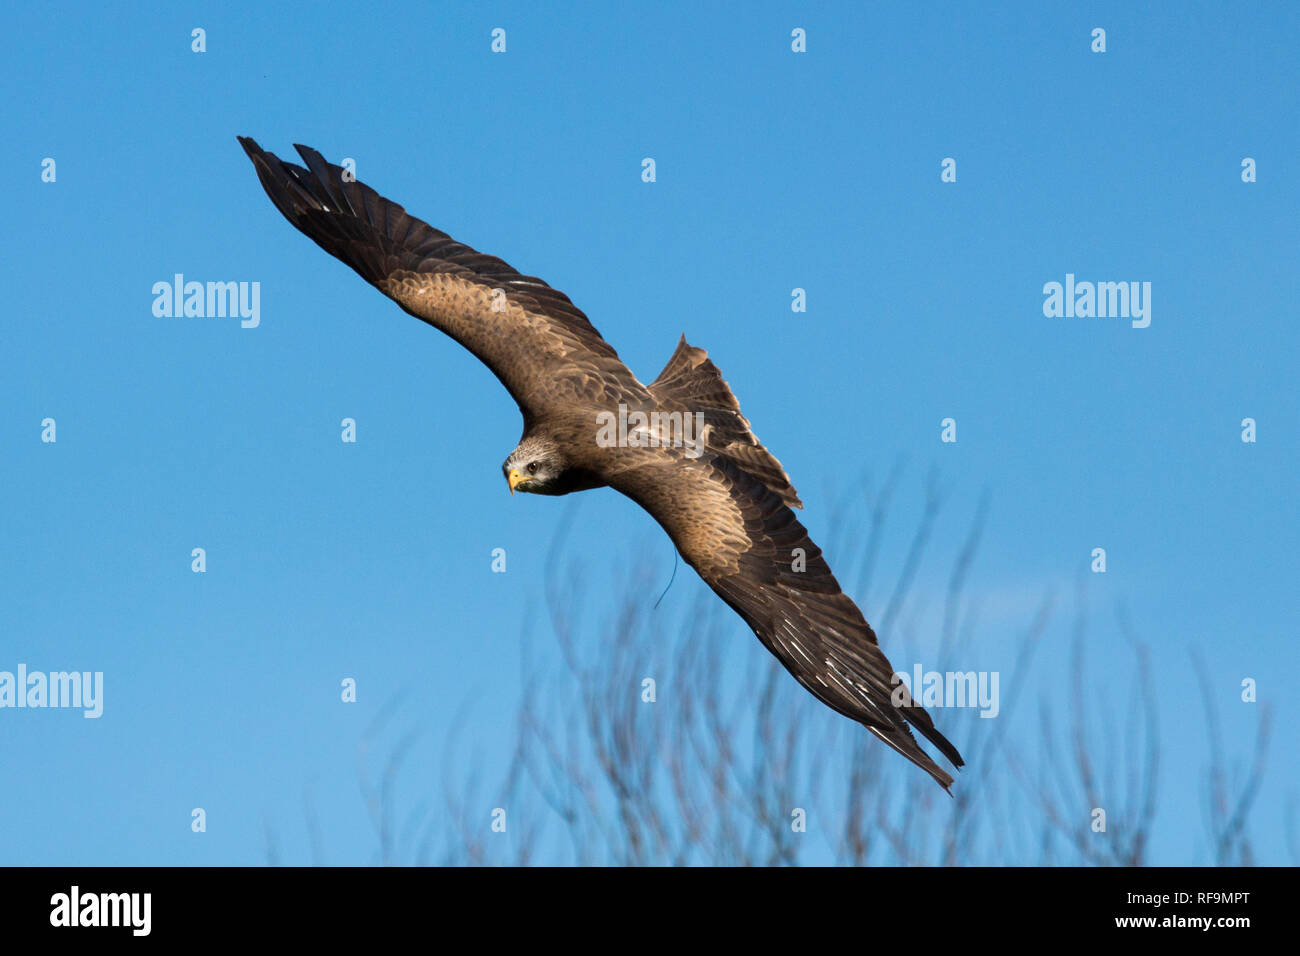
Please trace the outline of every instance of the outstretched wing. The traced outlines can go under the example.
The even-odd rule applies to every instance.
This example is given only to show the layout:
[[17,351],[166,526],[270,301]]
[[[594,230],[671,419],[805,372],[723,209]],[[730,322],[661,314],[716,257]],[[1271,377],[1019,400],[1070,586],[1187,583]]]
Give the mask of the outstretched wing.
[[906,695],[906,686],[893,682],[894,672],[858,606],[842,591],[824,558],[782,496],[727,455],[711,454],[692,460],[676,453],[660,463],[648,464],[617,476],[610,484],[640,504],[663,526],[682,555],[718,595],[738,613],[791,674],[823,703],[866,726],[873,734],[931,775],[946,790],[954,780],[917,743],[909,729],[909,724],[959,768],[964,762],[955,747],[935,729],[930,716]]
[[293,225],[411,313],[451,336],[478,357],[502,381],[528,420],[550,410],[588,403],[604,406],[617,401],[646,402],[649,394],[568,296],[535,277],[523,275],[498,258],[482,254],[407,214],[402,206],[385,199],[306,146],[295,146],[307,168],[280,160],[249,138],[239,137],[270,199]]

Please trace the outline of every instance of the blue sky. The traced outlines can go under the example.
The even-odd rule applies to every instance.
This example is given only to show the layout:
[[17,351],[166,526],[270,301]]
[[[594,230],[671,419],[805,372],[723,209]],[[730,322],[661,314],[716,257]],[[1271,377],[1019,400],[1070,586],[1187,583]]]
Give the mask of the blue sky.
[[[989,520],[970,587],[988,602],[973,667],[1001,669],[1044,593],[1067,595],[1086,576],[1097,692],[1128,652],[1112,611],[1123,606],[1158,672],[1164,773],[1155,863],[1183,863],[1201,831],[1205,745],[1190,649],[1206,655],[1231,759],[1246,761],[1264,703],[1278,727],[1252,828],[1264,862],[1286,863],[1285,810],[1300,791],[1294,766],[1297,507],[1297,99],[1300,15],[1293,4],[1181,5],[1176,16],[1095,3],[1071,11],[1038,4],[691,6],[384,4],[331,14],[306,3],[242,10],[192,4],[21,6],[2,40],[9,147],[0,154],[11,203],[0,391],[4,536],[0,539],[0,669],[103,671],[104,715],[0,708],[2,863],[261,863],[267,826],[283,832],[285,859],[305,863],[304,793],[310,793],[331,863],[369,862],[375,849],[356,779],[356,744],[385,701],[405,689],[405,719],[426,732],[429,791],[440,789],[437,746],[454,729],[490,770],[509,754],[525,634],[545,632],[541,579],[556,527],[572,519],[566,547],[597,569],[650,549],[670,573],[670,545],[648,516],[608,490],[567,502],[508,495],[499,468],[521,431],[511,398],[466,351],[405,314],[291,228],[268,202],[234,136],[249,135],[282,157],[306,142],[433,225],[567,292],[644,382],[658,374],[681,334],[709,351],[803,497],[813,540],[835,539],[830,503],[908,463],[881,561],[900,563],[932,469],[953,499],[931,548],[955,554],[980,495],[990,494]],[[261,322],[155,317],[151,286],[173,277],[260,282]],[[1151,282],[1152,323],[1043,316],[1043,285],[1078,280]],[[1036,701],[1067,693],[1070,623],[1062,612],[1045,638],[1040,682],[1004,692]],[[942,595],[946,567],[923,566],[916,593]],[[702,585],[686,571],[667,598],[687,604]],[[765,652],[736,618],[737,658]],[[859,597],[870,620],[889,596],[885,583]],[[359,703],[339,703],[339,680],[358,680]],[[1256,678],[1260,704],[1239,702],[1241,679]],[[1088,572],[1092,548],[1107,549],[1106,575]],[[207,809],[208,833],[190,833],[191,808]],[[807,29],[807,53],[790,52],[791,28]],[[343,417],[358,422],[357,444],[338,440]],[[490,573],[495,547],[507,549],[508,573]],[[206,548],[207,572],[190,572],[193,547]],[[945,417],[957,420],[957,443],[939,441]],[[791,289],[806,289],[807,312],[791,312]],[[1241,182],[1242,158],[1256,160],[1258,182]],[[489,50],[494,27],[506,29],[507,52]],[[944,158],[957,160],[957,182],[940,182]],[[656,159],[657,182],[641,181],[642,158]],[[206,53],[191,52],[192,28],[206,30]],[[1106,53],[1089,51],[1097,26],[1107,30]],[[1257,421],[1258,441],[1240,441],[1245,417]],[[43,419],[56,420],[57,442],[41,442]]]

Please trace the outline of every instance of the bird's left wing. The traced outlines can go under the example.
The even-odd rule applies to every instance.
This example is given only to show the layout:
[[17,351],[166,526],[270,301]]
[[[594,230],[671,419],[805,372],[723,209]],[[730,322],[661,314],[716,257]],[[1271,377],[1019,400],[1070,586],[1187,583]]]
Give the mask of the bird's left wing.
[[345,263],[412,314],[450,335],[487,365],[505,385],[527,419],[578,404],[644,403],[650,400],[646,390],[568,296],[535,277],[521,274],[499,258],[478,252],[412,216],[306,146],[296,147],[307,167],[283,161],[248,137],[238,139],[253,163],[265,191],[285,218],[322,248]]
[[842,591],[821,553],[782,496],[725,455],[708,454],[693,460],[673,451],[657,461],[617,474],[610,484],[642,506],[663,526],[682,555],[718,595],[746,621],[766,647],[801,684],[829,707],[865,725],[874,735],[921,768],[947,790],[954,779],[917,745],[908,724],[935,745],[955,767],[964,765],[959,752],[934,726],[930,717],[894,679],[894,672],[858,606]]

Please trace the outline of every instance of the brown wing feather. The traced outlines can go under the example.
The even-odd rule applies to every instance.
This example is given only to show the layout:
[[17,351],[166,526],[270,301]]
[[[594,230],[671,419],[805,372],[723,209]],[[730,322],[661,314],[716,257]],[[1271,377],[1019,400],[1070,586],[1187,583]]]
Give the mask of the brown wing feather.
[[802,509],[802,504],[782,465],[754,435],[749,421],[741,412],[739,402],[704,349],[689,345],[683,335],[664,370],[647,388],[661,407],[703,414],[708,429],[708,448],[732,460],[780,496],[786,504]]
[[648,402],[649,394],[568,296],[535,277],[521,274],[499,258],[480,253],[414,217],[364,184],[344,176],[342,170],[308,147],[296,146],[307,168],[283,161],[248,138],[239,138],[271,200],[293,225],[417,317],[437,327],[465,346],[499,377],[528,419],[575,403]]
[[[865,725],[876,736],[931,775],[946,790],[954,780],[915,742],[909,724],[936,746],[956,767],[964,764],[958,751],[934,726],[929,714],[909,700],[901,707],[892,703],[894,670],[879,647],[876,636],[855,603],[844,594],[821,553],[781,496],[724,455],[708,455],[692,460],[679,456],[660,465],[649,465],[618,476],[610,484],[642,505],[666,530],[683,557],[750,626],[762,642],[804,687],[833,709]],[[804,570],[795,570],[797,550],[801,548]]]

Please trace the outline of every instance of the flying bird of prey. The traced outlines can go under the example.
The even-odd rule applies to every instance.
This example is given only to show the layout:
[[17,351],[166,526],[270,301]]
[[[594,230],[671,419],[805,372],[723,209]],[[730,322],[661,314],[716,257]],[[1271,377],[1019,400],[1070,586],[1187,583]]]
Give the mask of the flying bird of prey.
[[[782,466],[755,436],[730,389],[705,351],[680,340],[665,369],[648,386],[637,379],[569,297],[535,277],[521,274],[498,258],[480,253],[410,215],[307,147],[296,147],[307,168],[281,160],[244,137],[239,138],[272,202],[290,223],[413,315],[449,335],[481,360],[502,381],[523,414],[523,435],[502,467],[511,491],[557,496],[607,485],[639,504],[664,528],[682,557],[748,625],[798,682],[825,704],[861,724],[948,789],[953,780],[917,743],[908,725],[930,741],[956,767],[963,758],[901,686],[860,609],[844,592],[792,509],[803,507]],[[693,445],[667,433],[688,419],[704,425]],[[616,416],[635,426],[614,441],[601,440],[601,429]]]

